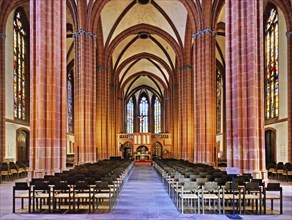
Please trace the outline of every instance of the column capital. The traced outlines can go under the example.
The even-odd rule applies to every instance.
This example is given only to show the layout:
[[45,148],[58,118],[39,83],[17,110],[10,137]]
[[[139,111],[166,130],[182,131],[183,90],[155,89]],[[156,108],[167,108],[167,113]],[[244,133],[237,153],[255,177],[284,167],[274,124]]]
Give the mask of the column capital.
[[216,32],[210,29],[211,28],[206,28],[204,29],[203,29],[199,31],[196,33],[192,34],[192,37],[195,38],[200,35],[203,35],[209,33],[213,36],[216,36]]
[[96,35],[91,32],[86,31],[82,29],[80,29],[80,30],[75,32],[74,34],[73,32],[73,37],[75,38],[80,35],[82,34],[92,36],[90,37],[96,38]]
[[286,36],[288,37],[292,37],[292,31],[288,32],[286,32]]
[[6,35],[5,34],[1,34],[0,32],[0,39],[5,39],[6,37]]
[[189,64],[190,65],[181,66],[176,69],[181,71],[182,70],[189,70],[187,69],[192,70],[193,69],[193,65]]

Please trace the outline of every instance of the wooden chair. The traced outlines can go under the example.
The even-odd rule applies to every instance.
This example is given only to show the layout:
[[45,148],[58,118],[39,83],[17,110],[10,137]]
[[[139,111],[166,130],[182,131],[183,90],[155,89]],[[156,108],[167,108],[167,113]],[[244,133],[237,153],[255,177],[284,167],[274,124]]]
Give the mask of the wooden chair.
[[277,179],[283,178],[283,174],[285,170],[285,167],[283,162],[279,162],[277,165],[276,173]]
[[9,165],[10,172],[12,176],[12,179],[16,179],[19,178],[20,175],[18,166],[13,162],[10,162]]
[[114,199],[114,189],[110,186],[108,182],[104,181],[100,182],[97,182],[95,188],[94,187],[94,192],[93,199],[94,197],[93,206],[94,211],[95,209],[95,204],[98,211],[99,207],[101,210],[102,205],[104,205],[107,201],[108,205],[108,211],[111,212],[113,208],[115,202]]
[[[222,203],[223,214],[225,214],[226,211],[233,211],[234,206],[239,212],[241,215],[241,202],[242,192],[243,188],[240,187],[238,182],[234,182],[233,184],[234,184],[232,187],[232,182],[226,182],[224,187],[222,187],[222,193],[220,194]],[[234,198],[234,202],[233,200]]]
[[73,194],[73,199],[74,201],[73,206],[73,210],[76,211],[76,203],[77,201],[77,206],[78,212],[80,209],[80,204],[83,204],[83,207],[87,208],[87,204],[88,206],[89,212],[91,212],[91,208],[92,204],[93,194],[89,184],[87,182],[79,181],[78,181],[74,187]]
[[[71,211],[71,205],[73,201],[73,191],[71,187],[66,183],[68,182],[61,182],[55,181],[54,183],[52,196],[53,196],[52,200],[53,204],[53,211],[54,213],[57,209],[57,206],[59,210],[64,209]],[[67,207],[68,205],[68,209]]]
[[187,182],[190,182],[190,178],[178,178],[180,179],[176,179],[174,182],[174,187],[173,185],[174,191],[173,196],[173,200],[175,203],[177,207],[178,205],[179,198],[179,194],[180,194],[182,190],[182,186]]
[[23,162],[19,161],[16,161],[16,165],[18,166],[18,170],[20,175],[20,177],[24,177],[27,176],[27,172],[28,174],[26,167],[26,166]]
[[249,182],[251,183],[247,183],[244,189],[243,198],[243,211],[245,215],[246,211],[249,207],[247,205],[247,201],[250,206],[250,202],[252,202],[251,209],[253,211],[254,211],[254,207],[256,207],[257,214],[258,212],[258,206],[259,208],[259,214],[263,213],[262,212],[262,206],[263,192],[258,182]]
[[51,212],[51,189],[48,183],[47,182],[43,182],[39,181],[41,182],[35,182],[33,188],[33,196],[32,200],[33,212],[35,212],[37,208],[38,209],[41,211],[44,210],[44,206],[42,205],[47,205],[48,207],[49,212]]
[[[30,214],[31,210],[31,189],[26,182],[16,182],[14,186],[13,187],[13,208],[12,212],[15,213],[15,209],[16,207],[15,203],[16,199],[21,199],[21,208],[24,209],[24,199],[28,200],[28,211]],[[21,191],[21,193],[18,192]]]
[[282,187],[280,187],[280,183],[268,183],[266,189],[265,187],[264,196],[264,214],[266,214],[266,208],[267,200],[270,200],[271,202],[271,210],[275,209],[274,208],[273,203],[274,200],[280,200],[280,214],[283,214],[283,202]]
[[202,187],[201,194],[199,194],[199,197],[201,201],[202,205],[202,214],[204,214],[205,210],[205,202],[208,201],[208,207],[210,210],[211,206],[211,200],[213,203],[213,207],[214,213],[217,209],[219,215],[221,212],[220,192],[220,188],[217,183],[218,182],[205,182],[205,183]]
[[[200,207],[199,190],[198,186],[196,182],[186,182],[182,185],[181,189],[181,193],[179,193],[178,206],[177,206],[180,211],[181,209],[181,213],[184,214],[184,211],[187,205],[188,208],[188,204],[192,210],[196,213],[200,214]],[[196,211],[197,209],[197,212]]]
[[270,162],[267,167],[268,175],[268,177],[272,177],[276,175],[277,164],[274,162]]
[[285,169],[282,175],[283,175],[283,179],[286,179],[288,182],[292,176],[292,167],[291,163],[286,163],[285,165]]
[[13,176],[11,172],[10,171],[9,165],[5,162],[3,162],[0,166],[0,173],[3,181],[4,179],[4,177],[7,181],[12,180],[12,176]]

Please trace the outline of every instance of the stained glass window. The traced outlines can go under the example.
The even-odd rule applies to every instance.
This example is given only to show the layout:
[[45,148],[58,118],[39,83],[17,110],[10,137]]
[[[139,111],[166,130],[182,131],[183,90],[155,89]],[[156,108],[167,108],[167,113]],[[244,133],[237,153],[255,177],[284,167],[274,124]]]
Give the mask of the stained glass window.
[[161,106],[160,102],[156,96],[154,103],[154,133],[160,133],[161,131]]
[[127,133],[133,133],[134,121],[134,105],[133,100],[134,99],[130,98],[127,104]]
[[222,74],[218,71],[217,70],[216,79],[216,133],[221,133],[221,108],[222,90]]
[[145,96],[143,96],[140,101],[139,106],[139,111],[140,127],[140,132],[143,133],[147,133],[148,131],[148,105],[149,105],[147,100]]
[[27,72],[27,63],[26,59],[27,51],[27,34],[24,28],[23,13],[18,9],[15,14],[13,24],[14,28],[13,49],[13,62],[14,74],[13,78],[14,108],[14,118],[26,121],[28,120],[28,93],[27,95],[28,89],[28,78],[29,76]]
[[268,17],[265,24],[265,119],[267,120],[277,118],[279,114],[279,62],[278,57],[279,59],[279,53],[278,48],[279,50],[278,27],[278,14],[275,6],[272,6],[268,13]]
[[74,114],[74,100],[73,85],[73,71],[71,71],[67,76],[67,90],[68,114],[68,132],[73,133],[73,128],[74,122],[73,118]]

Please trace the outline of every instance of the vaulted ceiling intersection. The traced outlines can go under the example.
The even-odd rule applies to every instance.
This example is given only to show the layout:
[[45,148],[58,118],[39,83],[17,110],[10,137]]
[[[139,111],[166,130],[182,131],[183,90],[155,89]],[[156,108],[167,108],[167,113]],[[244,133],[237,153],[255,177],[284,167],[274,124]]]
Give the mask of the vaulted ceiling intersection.
[[110,57],[112,63],[113,71],[117,80],[124,92],[125,96],[147,89],[160,97],[163,97],[174,77],[178,53],[182,50],[184,41],[187,18],[187,11],[179,0],[111,0],[106,4],[101,13],[101,19],[103,36],[105,49]]

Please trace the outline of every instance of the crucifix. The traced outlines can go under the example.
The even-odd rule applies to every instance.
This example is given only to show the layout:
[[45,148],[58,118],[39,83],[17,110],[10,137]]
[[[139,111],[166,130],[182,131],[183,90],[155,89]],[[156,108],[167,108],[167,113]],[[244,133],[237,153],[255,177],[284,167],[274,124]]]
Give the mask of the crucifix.
[[142,132],[144,132],[143,129],[144,125],[143,127],[144,119],[148,116],[146,115],[140,115],[136,116],[140,119],[140,132],[144,133]]

